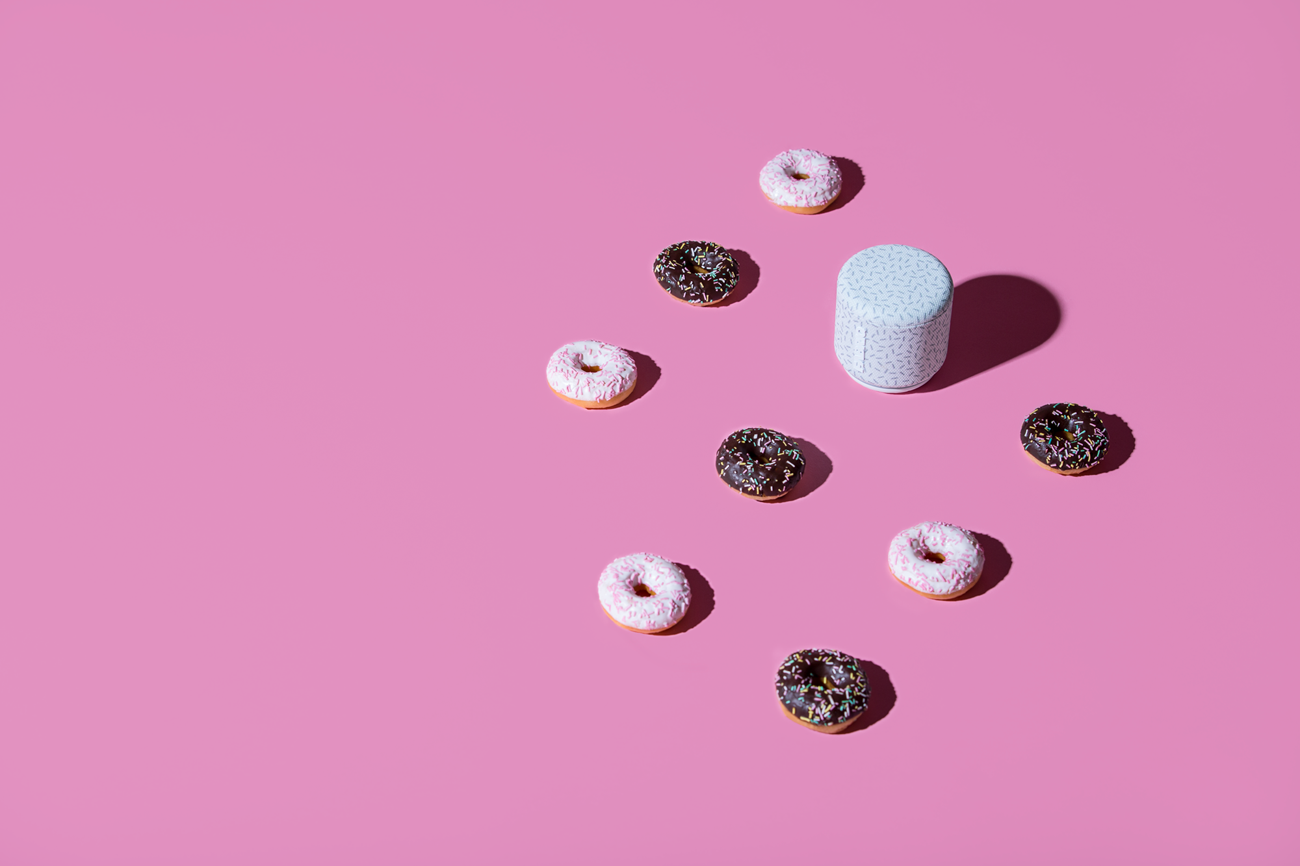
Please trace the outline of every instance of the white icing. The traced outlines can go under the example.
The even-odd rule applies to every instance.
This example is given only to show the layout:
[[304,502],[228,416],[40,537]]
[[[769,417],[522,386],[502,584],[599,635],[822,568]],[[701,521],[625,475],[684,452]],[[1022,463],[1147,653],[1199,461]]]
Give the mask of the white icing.
[[[602,573],[598,582],[599,599],[606,612],[617,622],[625,626],[646,631],[667,629],[681,620],[690,604],[691,596],[689,584],[682,570],[675,563],[654,554],[639,553],[622,557],[611,563]],[[641,584],[655,594],[649,596],[639,596],[634,589]]]
[[[548,384],[557,393],[574,400],[597,402],[607,402],[632,386],[636,380],[636,365],[631,356],[621,348],[598,341],[579,341],[559,347],[548,361],[546,372]],[[600,369],[589,373],[584,367]]]
[[[814,150],[792,149],[777,155],[760,172],[760,186],[766,197],[781,207],[814,207],[828,204],[840,193],[842,186],[842,176],[838,166],[832,158]],[[795,178],[796,173],[806,175],[806,179]]]
[[[945,595],[965,591],[977,581],[983,569],[985,557],[978,540],[970,533],[956,526],[933,522],[924,522],[901,532],[891,541],[888,554],[889,568],[896,577],[914,588],[931,595]],[[939,554],[944,558],[941,563],[926,558],[926,554]]]

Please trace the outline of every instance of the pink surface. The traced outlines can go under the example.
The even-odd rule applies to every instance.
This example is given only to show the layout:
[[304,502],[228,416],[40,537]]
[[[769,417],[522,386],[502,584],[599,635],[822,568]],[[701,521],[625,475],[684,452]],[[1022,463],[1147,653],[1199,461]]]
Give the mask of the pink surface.
[[[1295,293],[1297,6],[1287,3],[1052,6],[746,4],[702,13],[696,5],[189,3],[6,3],[0,9],[0,387],[5,457],[0,502],[0,859],[8,864],[708,863],[1282,864],[1297,858],[1295,471]],[[946,262],[957,283],[949,363],[924,393],[882,396],[852,383],[832,354],[834,277],[847,257],[884,241],[922,246]],[[871,723],[834,738],[792,725],[776,706],[773,673],[787,652],[831,646],[873,663]],[[598,606],[596,577],[616,557],[647,549],[692,568],[696,608],[675,635],[644,637],[614,627]],[[972,598],[943,604],[907,592],[884,569],[888,540],[920,520],[946,520],[983,534],[991,566]],[[1116,452],[1100,474],[1061,479],[1019,454],[1018,423],[1037,404],[1075,400],[1119,419]],[[807,441],[814,466],[791,502],[743,501],[713,475],[713,451],[743,425],[767,425]],[[616,410],[582,412],[548,392],[543,368],[555,347],[590,337],[640,352],[640,394]],[[747,284],[727,306],[698,310],[671,300],[649,276],[656,252],[680,239],[710,239],[742,252]],[[765,203],[756,180],[763,163],[787,147],[812,147],[850,161],[843,204],[800,218]]]

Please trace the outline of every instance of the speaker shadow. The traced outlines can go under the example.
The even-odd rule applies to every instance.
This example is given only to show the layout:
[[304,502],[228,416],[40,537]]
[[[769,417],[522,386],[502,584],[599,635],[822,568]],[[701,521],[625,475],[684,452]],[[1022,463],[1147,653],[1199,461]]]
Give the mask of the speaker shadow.
[[931,380],[912,393],[929,393],[953,386],[1034,350],[1053,336],[1061,323],[1061,307],[1052,292],[1034,280],[1012,275],[988,275],[969,280],[955,287],[948,351],[944,364]]

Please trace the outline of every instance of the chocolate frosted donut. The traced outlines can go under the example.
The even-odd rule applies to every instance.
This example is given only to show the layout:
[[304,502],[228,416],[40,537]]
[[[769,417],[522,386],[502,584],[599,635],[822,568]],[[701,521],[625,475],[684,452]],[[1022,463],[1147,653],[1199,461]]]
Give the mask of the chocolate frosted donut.
[[778,699],[786,713],[797,722],[807,727],[827,733],[838,733],[851,725],[866,708],[870,692],[869,682],[856,659],[836,650],[810,649],[794,653],[785,659],[777,671],[776,688]]
[[796,486],[804,473],[805,459],[794,440],[778,432],[763,428],[745,428],[728,436],[717,451],[716,469],[724,482],[744,496],[762,501],[780,498]]
[[1100,464],[1108,447],[1107,431],[1098,414],[1089,408],[1074,403],[1055,403],[1041,406],[1024,419],[1021,429],[1021,439],[1024,450],[1033,460],[1054,473],[1066,475],[1078,474]]
[[714,242],[684,241],[668,247],[657,256],[653,268],[654,275],[661,286],[675,298],[695,306],[707,306],[723,301],[736,286],[738,281],[738,266],[731,253]]

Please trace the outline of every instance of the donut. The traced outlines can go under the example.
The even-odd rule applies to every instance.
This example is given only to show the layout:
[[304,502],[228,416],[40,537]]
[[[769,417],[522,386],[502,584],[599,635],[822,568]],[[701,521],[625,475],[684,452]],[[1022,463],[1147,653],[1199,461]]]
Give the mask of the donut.
[[785,210],[800,214],[814,214],[823,210],[837,198],[842,188],[842,177],[840,169],[833,159],[817,151],[805,149],[792,149],[779,154],[764,166],[760,173],[760,187],[768,200]]
[[825,733],[838,733],[847,728],[865,711],[870,693],[869,682],[858,661],[845,653],[823,649],[810,649],[793,653],[782,662],[776,676],[777,697],[786,715],[801,725]]
[[635,362],[626,351],[616,346],[598,341],[578,341],[562,346],[553,353],[548,362],[546,372],[548,384],[553,392],[563,400],[588,409],[611,407],[625,400],[635,388],[637,372]]
[[1104,459],[1109,443],[1106,429],[1098,413],[1086,407],[1071,403],[1055,403],[1041,406],[1024,419],[1021,429],[1021,441],[1025,452],[1035,463],[1058,475],[1076,475],[1094,467]]
[[715,465],[720,477],[727,485],[747,498],[763,501],[779,499],[796,486],[804,473],[805,461],[801,451],[794,440],[776,431],[763,428],[744,428],[729,435],[722,443],[717,452]]
[[599,600],[606,613],[616,624],[630,631],[646,634],[661,632],[677,624],[685,615],[691,600],[690,586],[681,568],[665,558],[650,553],[638,553],[618,558],[604,569],[598,581]]
[[738,266],[731,253],[717,243],[698,241],[684,241],[665,248],[654,260],[653,273],[660,286],[674,298],[694,306],[710,306],[720,302],[728,296],[738,283]]
[[888,554],[888,564],[891,574],[902,584],[927,597],[938,599],[951,599],[962,595],[975,585],[981,575],[985,560],[984,551],[974,535],[956,526],[934,522],[923,522],[899,533],[891,542]]

